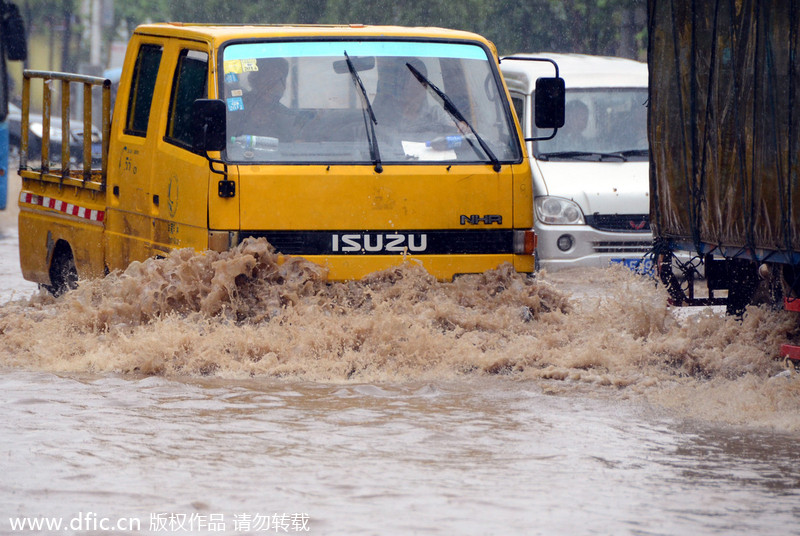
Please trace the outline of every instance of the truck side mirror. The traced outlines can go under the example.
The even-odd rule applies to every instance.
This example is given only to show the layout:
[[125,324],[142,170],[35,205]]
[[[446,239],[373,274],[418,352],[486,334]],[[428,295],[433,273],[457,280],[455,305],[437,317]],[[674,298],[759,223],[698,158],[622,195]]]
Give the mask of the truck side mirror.
[[553,77],[551,78],[541,78],[537,79],[535,86],[534,115],[536,127],[542,129],[557,129],[563,127],[565,122],[565,84],[563,79],[559,77]]
[[544,137],[525,138],[525,141],[544,141],[554,138],[558,129],[565,125],[565,82],[559,75],[559,69],[557,63],[550,58],[517,56],[510,56],[501,59],[504,60],[542,62],[550,63],[555,69],[555,77],[542,77],[537,79],[534,90],[534,123],[537,129],[554,129],[551,135]]
[[226,106],[224,101],[219,99],[196,99],[192,107],[192,120],[194,136],[193,145],[194,150],[199,152],[218,151],[225,149],[227,141],[226,130]]

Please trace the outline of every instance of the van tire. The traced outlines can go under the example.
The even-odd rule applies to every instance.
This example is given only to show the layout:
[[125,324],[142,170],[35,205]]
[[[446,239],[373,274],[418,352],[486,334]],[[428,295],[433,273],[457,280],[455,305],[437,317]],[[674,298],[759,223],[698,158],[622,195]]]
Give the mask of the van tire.
[[78,276],[72,252],[69,244],[63,241],[59,241],[56,245],[49,271],[51,285],[44,285],[44,288],[55,297],[58,297],[70,290],[77,288],[78,280]]

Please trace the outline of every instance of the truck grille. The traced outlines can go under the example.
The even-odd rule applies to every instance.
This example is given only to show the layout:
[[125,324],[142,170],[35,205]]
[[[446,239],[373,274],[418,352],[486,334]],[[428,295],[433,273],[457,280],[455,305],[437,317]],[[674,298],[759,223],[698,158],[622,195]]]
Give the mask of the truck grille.
[[644,254],[648,252],[652,249],[653,245],[652,241],[600,241],[598,242],[593,242],[593,248],[596,253],[613,253],[636,254]]
[[590,226],[599,230],[610,232],[640,232],[644,233],[650,231],[650,219],[649,214],[619,215],[621,214],[605,215],[596,214],[586,216],[586,223]]

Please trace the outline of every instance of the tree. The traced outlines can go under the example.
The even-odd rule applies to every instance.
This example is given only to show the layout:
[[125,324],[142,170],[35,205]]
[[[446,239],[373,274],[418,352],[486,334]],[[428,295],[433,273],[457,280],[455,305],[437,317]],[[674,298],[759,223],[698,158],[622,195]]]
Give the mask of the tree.
[[177,20],[172,18],[172,11],[169,0],[118,0],[114,2],[114,30],[123,25],[129,34],[141,23],[149,21],[156,21]]
[[[325,0],[273,0],[267,3],[257,0],[115,0],[114,5],[114,24],[105,37],[109,43],[118,27],[127,28],[129,34],[138,24],[151,21],[294,24],[346,24],[353,23],[422,26],[440,26],[477,32],[493,41],[501,54],[538,51],[574,52],[641,57],[643,46],[635,38],[642,39],[645,33],[644,0],[527,0],[523,3],[504,0]],[[74,68],[86,52],[77,51],[73,38],[83,32],[76,12],[84,0],[24,0],[23,10],[31,30],[30,35],[53,36],[56,28],[63,30],[62,68]]]

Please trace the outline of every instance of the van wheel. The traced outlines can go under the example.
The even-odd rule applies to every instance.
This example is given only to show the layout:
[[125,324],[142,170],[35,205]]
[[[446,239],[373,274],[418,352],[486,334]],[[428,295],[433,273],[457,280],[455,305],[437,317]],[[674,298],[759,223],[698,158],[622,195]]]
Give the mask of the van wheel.
[[51,284],[43,287],[55,297],[60,296],[66,292],[77,288],[78,278],[77,271],[71,249],[66,242],[59,242],[56,246],[49,272]]

